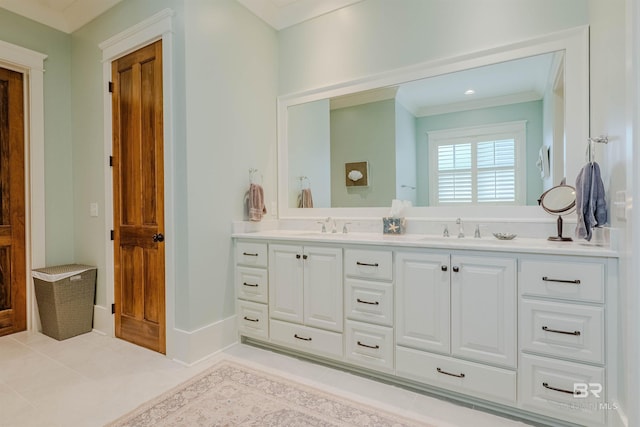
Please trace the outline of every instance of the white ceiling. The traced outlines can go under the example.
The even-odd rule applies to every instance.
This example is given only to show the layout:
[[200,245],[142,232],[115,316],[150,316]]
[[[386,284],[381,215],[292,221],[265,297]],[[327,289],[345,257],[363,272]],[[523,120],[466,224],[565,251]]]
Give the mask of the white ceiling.
[[[0,7],[64,32],[70,33],[78,29],[118,3],[125,0],[0,0]],[[287,27],[358,2],[363,0],[237,0],[242,4],[274,28],[279,30]]]
[[78,29],[122,0],[0,0],[0,7],[33,20],[67,33],[70,33]]

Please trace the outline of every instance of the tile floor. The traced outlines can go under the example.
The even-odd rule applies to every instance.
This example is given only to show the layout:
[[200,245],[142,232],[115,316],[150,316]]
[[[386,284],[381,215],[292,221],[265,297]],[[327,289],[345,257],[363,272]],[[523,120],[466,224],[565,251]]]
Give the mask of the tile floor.
[[239,344],[194,366],[186,367],[158,354],[117,339],[106,337],[96,333],[89,333],[62,341],[57,341],[39,333],[24,332],[0,338],[0,427],[80,427],[101,426],[212,365],[222,358],[232,358],[323,389],[408,415],[413,413],[431,420],[436,426],[511,427],[525,424],[468,408],[327,367],[246,345]]

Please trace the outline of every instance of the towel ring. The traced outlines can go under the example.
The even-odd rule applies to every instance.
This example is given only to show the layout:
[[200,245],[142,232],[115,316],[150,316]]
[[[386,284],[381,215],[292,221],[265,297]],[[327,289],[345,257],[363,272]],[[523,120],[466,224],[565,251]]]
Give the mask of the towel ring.
[[[256,174],[259,170],[254,168],[250,168],[249,171],[249,176],[250,184],[256,184],[255,180],[255,176]],[[260,175],[260,182],[262,182],[262,175]]]
[[[302,176],[298,177],[300,189],[309,189],[310,187],[310,181],[308,177],[306,176]],[[306,183],[306,188],[305,185],[305,181]]]

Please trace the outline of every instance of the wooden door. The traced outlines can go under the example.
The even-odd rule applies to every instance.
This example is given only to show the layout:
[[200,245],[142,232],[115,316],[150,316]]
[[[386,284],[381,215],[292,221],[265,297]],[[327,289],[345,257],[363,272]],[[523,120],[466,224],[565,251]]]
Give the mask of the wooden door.
[[118,337],[161,353],[166,353],[165,296],[164,200],[163,138],[162,46],[159,41],[112,62],[113,154],[114,226],[115,333]]
[[450,265],[448,253],[428,253],[400,252],[396,255],[396,344],[423,350],[449,354],[450,350]]
[[25,179],[23,74],[0,68],[0,336],[20,331],[26,330],[26,259],[25,226]]

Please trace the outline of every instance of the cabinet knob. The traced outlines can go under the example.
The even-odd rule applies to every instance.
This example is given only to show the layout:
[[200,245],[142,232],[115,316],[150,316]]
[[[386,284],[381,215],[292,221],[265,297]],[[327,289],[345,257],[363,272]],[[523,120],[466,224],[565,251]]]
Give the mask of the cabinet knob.
[[300,259],[301,257],[301,255],[300,254],[296,254],[296,259]]
[[453,268],[452,266],[452,270],[455,272],[459,272],[459,268],[458,266],[454,266]]
[[442,265],[441,268],[442,271],[445,272],[449,269],[448,268],[446,265]]

